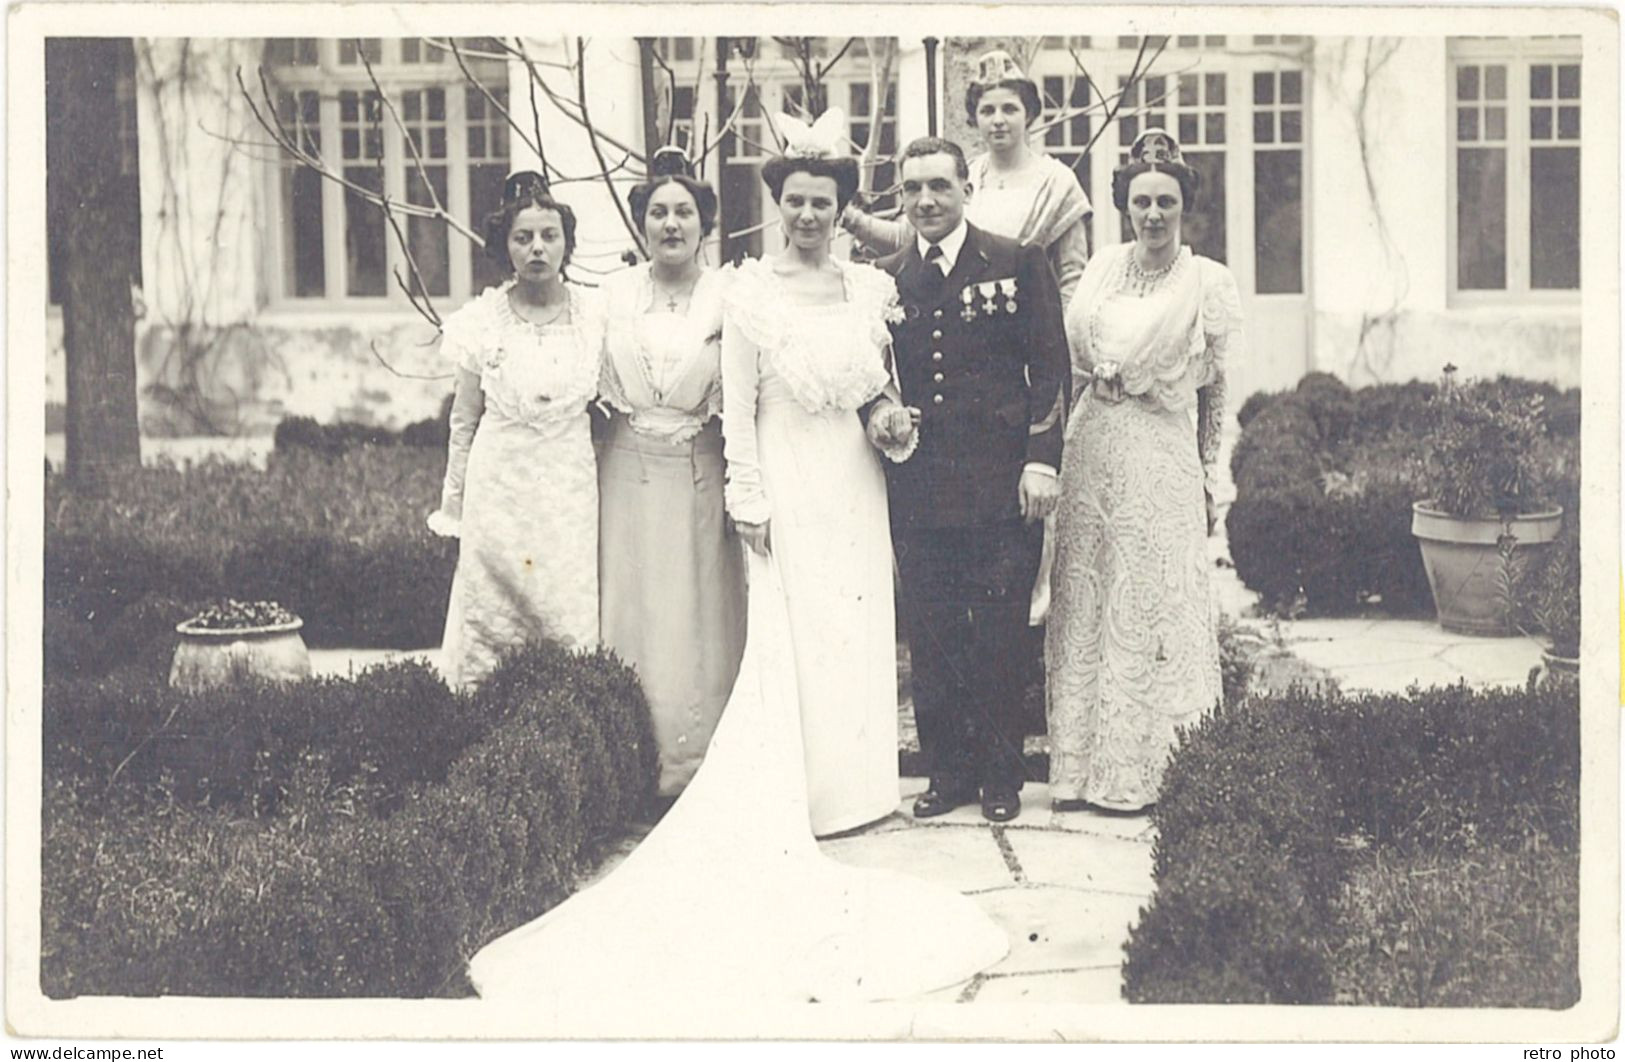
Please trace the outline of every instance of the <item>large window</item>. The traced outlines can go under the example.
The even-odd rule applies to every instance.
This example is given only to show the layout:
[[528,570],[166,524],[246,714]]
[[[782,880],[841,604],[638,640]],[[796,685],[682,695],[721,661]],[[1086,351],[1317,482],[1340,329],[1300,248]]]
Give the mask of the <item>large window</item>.
[[[285,300],[364,300],[382,305],[407,301],[397,276],[418,292],[459,301],[501,279],[505,272],[440,219],[397,215],[406,242],[403,249],[382,211],[357,190],[389,195],[390,200],[428,207],[437,203],[478,230],[483,218],[500,204],[501,189],[509,168],[509,127],[500,110],[507,106],[507,65],[495,43],[486,39],[458,40],[476,84],[464,77],[444,40],[375,38],[362,41],[294,38],[268,40],[265,53],[279,119],[288,135],[347,182],[343,187],[290,159],[280,159],[275,177],[274,295]],[[378,86],[368,77],[363,58],[372,65]],[[401,121],[390,115],[386,97]]]
[[1525,296],[1574,291],[1580,287],[1580,168],[1582,85],[1578,42],[1559,38],[1516,39],[1459,39],[1451,41],[1451,266],[1452,291],[1467,299],[1484,292]]

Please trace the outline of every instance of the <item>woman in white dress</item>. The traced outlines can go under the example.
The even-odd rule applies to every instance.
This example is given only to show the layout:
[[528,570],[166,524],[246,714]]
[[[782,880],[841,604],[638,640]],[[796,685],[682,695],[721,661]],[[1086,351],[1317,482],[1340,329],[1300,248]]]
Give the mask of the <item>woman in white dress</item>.
[[636,670],[650,707],[660,760],[659,794],[674,797],[696,772],[735,680],[745,636],[744,560],[738,539],[727,528],[724,508],[720,360],[724,274],[701,267],[699,249],[716,220],[717,200],[711,188],[689,176],[682,151],[670,147],[655,154],[651,177],[628,193],[633,217],[643,231],[651,260],[603,278],[601,289],[606,320],[601,402],[610,414],[596,423],[600,522],[599,560],[601,633],[604,644]]
[[727,293],[724,319],[723,368],[728,510],[752,550],[773,553],[789,599],[813,832],[821,836],[854,828],[894,812],[898,801],[896,662],[891,541],[884,473],[856,412],[887,386],[888,315],[897,312],[895,283],[879,269],[837,262],[829,253],[837,213],[856,189],[856,164],[852,158],[780,157],[765,164],[762,174],[779,206],[788,244],[782,255],[743,262]]
[[1114,201],[1130,217],[1136,240],[1104,250],[1091,263],[1066,314],[1076,380],[1088,380],[1069,421],[1056,523],[1053,605],[1047,628],[1048,724],[1051,747],[1050,787],[1055,799],[1132,813],[1153,804],[1179,728],[1195,724],[1221,697],[1215,606],[1209,588],[1206,537],[1212,521],[1210,484],[1223,416],[1225,360],[1239,354],[1243,338],[1236,281],[1224,265],[1193,254],[1181,241],[1181,216],[1193,203],[1200,182],[1170,135],[1147,129],[1131,148],[1131,161],[1114,174]]
[[513,279],[482,294],[444,320],[441,351],[457,368],[443,500],[428,522],[434,532],[461,538],[442,651],[448,682],[455,690],[474,687],[496,667],[503,653],[529,640],[551,639],[574,648],[598,643],[597,478],[587,409],[598,388],[600,345],[584,295],[564,283],[564,270],[575,244],[575,216],[568,206],[553,200],[541,175],[527,172],[508,178],[502,207],[486,221],[486,251],[514,269]]
[[897,808],[894,643],[890,551],[884,480],[855,410],[886,387],[886,320],[896,296],[889,276],[867,267],[835,263],[827,251],[837,209],[856,185],[856,170],[827,158],[845,118],[833,110],[810,129],[789,123],[792,155],[766,170],[791,244],[782,258],[751,263],[729,293],[724,328],[724,413],[730,465],[729,504],[749,545],[748,637],[738,679],[699,773],[651,835],[608,878],[478,952],[469,973],[482,998],[521,1007],[540,1030],[603,1032],[636,1013],[646,1029],[702,1031],[766,1005],[910,998],[966,980],[1008,953],[1008,938],[968,896],[897,873],[845,866],[822,856],[812,835],[873,820]]

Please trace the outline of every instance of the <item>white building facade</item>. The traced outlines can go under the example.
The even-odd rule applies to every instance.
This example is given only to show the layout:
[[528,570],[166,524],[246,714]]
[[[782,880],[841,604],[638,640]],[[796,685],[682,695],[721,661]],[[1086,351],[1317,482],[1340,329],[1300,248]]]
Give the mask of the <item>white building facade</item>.
[[[1185,229],[1189,243],[1232,267],[1243,293],[1252,349],[1234,369],[1233,403],[1255,390],[1288,388],[1307,371],[1330,371],[1353,383],[1434,377],[1448,361],[1470,375],[1509,373],[1573,385],[1580,379],[1580,178],[1585,102],[1579,39],[1174,36],[1007,39],[689,38],[517,41],[425,39],[137,40],[135,64],[142,240],[138,365],[144,430],[152,434],[263,433],[288,414],[398,426],[433,414],[451,385],[430,325],[407,292],[444,314],[504,275],[473,240],[510,170],[540,167],[532,146],[539,133],[558,194],[580,217],[573,277],[587,284],[635,251],[622,208],[650,134],[705,154],[702,175],[720,189],[722,223],[708,253],[714,263],[777,246],[774,212],[758,171],[774,148],[773,115],[836,106],[847,111],[853,143],[873,146],[872,189],[884,192],[896,175],[886,158],[933,124],[975,152],[961,89],[977,54],[996,43],[1014,50],[1046,97],[1034,143],[1072,165],[1094,205],[1094,247],[1129,238],[1110,196],[1110,174],[1139,130],[1159,125],[1172,131],[1204,178],[1204,193]],[[347,186],[288,159],[256,120],[250,100],[296,144]],[[440,204],[455,221],[385,214],[348,189],[365,189],[421,209]],[[62,402],[60,322],[53,308],[47,397]]]

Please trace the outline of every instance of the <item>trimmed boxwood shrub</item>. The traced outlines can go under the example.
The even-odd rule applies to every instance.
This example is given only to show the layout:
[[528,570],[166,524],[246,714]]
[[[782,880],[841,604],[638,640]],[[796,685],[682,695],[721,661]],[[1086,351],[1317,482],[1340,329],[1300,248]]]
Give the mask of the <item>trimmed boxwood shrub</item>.
[[1579,768],[1579,703],[1576,683],[1532,681],[1526,690],[1475,691],[1465,686],[1356,697],[1302,689],[1223,706],[1181,737],[1152,815],[1158,830],[1153,869],[1157,892],[1126,944],[1125,996],[1136,1003],[1358,1003],[1376,1005],[1567,1007],[1577,999]]
[[[42,984],[47,995],[466,996],[466,960],[487,941],[541,914],[571,893],[579,870],[628,820],[647,811],[656,783],[655,749],[646,706],[633,674],[607,654],[573,655],[550,645],[519,650],[472,698],[453,697],[420,666],[406,664],[369,671],[354,682],[307,683],[281,692],[250,688],[178,705],[124,672],[133,716],[159,728],[92,726],[55,690],[47,696],[48,748],[43,828]],[[222,780],[248,763],[248,782]],[[51,715],[78,718],[75,730]]]
[[[440,644],[456,555],[456,541],[437,538],[425,526],[426,515],[439,503],[444,451],[406,447],[363,448],[331,457],[296,449],[274,455],[266,470],[214,462],[183,470],[168,466],[145,468],[115,482],[105,498],[84,498],[58,477],[48,479],[46,489],[45,582],[48,667],[60,664],[102,673],[123,662],[162,627],[160,601],[193,607],[224,598],[275,600],[304,618],[303,638],[312,646],[416,648]],[[130,622],[120,617],[148,601]]]
[[[1426,493],[1420,457],[1430,420],[1428,404],[1437,389],[1430,383],[1387,384],[1352,390],[1329,374],[1308,374],[1293,392],[1251,395],[1237,416],[1243,428],[1230,464],[1237,494],[1225,520],[1230,552],[1241,580],[1259,594],[1265,607],[1283,612],[1303,608],[1319,614],[1346,614],[1378,598],[1386,611],[1403,614],[1429,611],[1432,600],[1418,546],[1410,531],[1412,504]],[[1550,384],[1504,378],[1494,383],[1518,395],[1542,395],[1547,403],[1546,432],[1553,445],[1551,475],[1562,495],[1578,485],[1578,391],[1560,392]]]

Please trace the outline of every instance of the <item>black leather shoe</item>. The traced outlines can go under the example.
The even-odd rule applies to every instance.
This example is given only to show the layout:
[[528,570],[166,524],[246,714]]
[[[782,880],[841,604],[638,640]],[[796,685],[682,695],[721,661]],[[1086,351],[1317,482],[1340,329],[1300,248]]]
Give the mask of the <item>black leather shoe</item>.
[[997,823],[1006,822],[1014,819],[1019,815],[1021,806],[1019,795],[1014,791],[989,790],[984,792],[981,801],[982,812],[985,819]]
[[940,789],[933,788],[928,790],[917,798],[913,806],[913,813],[916,818],[928,818],[943,815],[959,807],[974,803],[978,796],[974,789],[963,790],[946,788]]

